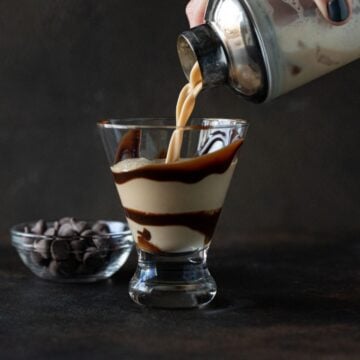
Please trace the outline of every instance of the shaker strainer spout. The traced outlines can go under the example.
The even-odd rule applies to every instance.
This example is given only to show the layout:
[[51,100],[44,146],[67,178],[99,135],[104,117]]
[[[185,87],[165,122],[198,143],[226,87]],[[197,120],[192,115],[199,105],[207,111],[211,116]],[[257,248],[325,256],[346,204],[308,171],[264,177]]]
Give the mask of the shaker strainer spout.
[[191,71],[196,61],[198,61],[201,70],[203,82],[203,87],[210,87],[227,84],[228,76],[228,64],[225,53],[220,40],[216,34],[209,25],[205,24],[184,32],[179,36],[177,46],[180,61],[185,74],[188,79]]

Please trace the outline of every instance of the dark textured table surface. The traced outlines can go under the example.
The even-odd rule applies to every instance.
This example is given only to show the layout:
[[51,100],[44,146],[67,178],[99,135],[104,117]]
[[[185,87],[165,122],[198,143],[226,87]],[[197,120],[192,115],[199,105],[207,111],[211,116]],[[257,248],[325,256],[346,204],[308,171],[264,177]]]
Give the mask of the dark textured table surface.
[[60,285],[38,280],[22,265],[7,236],[3,236],[0,251],[0,359],[7,359],[153,359],[201,358],[228,359],[360,359],[360,237],[355,234],[328,235],[324,234],[227,234],[231,247],[223,248],[218,244],[214,244],[209,261],[210,267],[219,287],[218,295],[212,304],[203,310],[171,311],[146,309],[133,304],[127,294],[127,284],[134,270],[135,253],[122,270],[109,281],[87,285]]

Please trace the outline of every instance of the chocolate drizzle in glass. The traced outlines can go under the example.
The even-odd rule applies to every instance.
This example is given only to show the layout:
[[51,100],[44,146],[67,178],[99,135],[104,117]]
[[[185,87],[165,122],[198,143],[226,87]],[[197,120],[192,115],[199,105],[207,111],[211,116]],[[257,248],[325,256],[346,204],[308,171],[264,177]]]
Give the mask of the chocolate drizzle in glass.
[[122,160],[139,157],[140,148],[141,130],[139,129],[132,129],[127,132],[122,138],[117,147],[114,159],[114,164],[115,164]]
[[137,234],[137,246],[141,249],[146,252],[153,253],[161,253],[161,250],[150,242],[151,238],[151,234],[149,230],[145,228],[144,227],[143,231],[138,231]]
[[172,163],[156,163],[144,166],[134,170],[117,173],[118,172],[113,172],[114,179],[117,184],[123,184],[134,179],[143,178],[156,181],[169,181],[187,183],[195,183],[212,174],[222,174],[229,168],[238,150],[243,143],[243,140],[236,140],[231,144],[217,151],[201,156]]
[[124,208],[125,214],[128,219],[145,226],[184,226],[204,234],[206,239],[211,239],[221,211],[221,209],[217,209],[209,211],[192,212],[168,214],[157,214],[142,212],[135,210]]

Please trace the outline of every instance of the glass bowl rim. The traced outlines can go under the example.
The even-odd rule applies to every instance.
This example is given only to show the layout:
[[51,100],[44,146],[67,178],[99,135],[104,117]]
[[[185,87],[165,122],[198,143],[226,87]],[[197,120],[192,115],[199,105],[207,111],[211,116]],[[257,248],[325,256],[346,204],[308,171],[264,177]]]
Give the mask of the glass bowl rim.
[[[91,224],[99,221],[107,224],[110,223],[124,224],[126,230],[121,232],[112,232],[104,234],[99,234],[87,236],[75,235],[71,236],[45,235],[40,235],[31,233],[27,233],[18,229],[37,223],[37,221],[32,221],[20,223],[15,225],[10,228],[11,240],[12,245],[18,248],[28,248],[32,247],[32,244],[27,244],[23,241],[16,240],[15,237],[27,238],[37,240],[42,239],[50,241],[57,240],[68,240],[68,241],[94,238],[101,239],[111,239],[116,240],[119,244],[124,243],[128,243],[132,245],[134,242],[131,231],[128,226],[126,222],[119,221],[105,220],[80,220],[82,221],[86,221]],[[131,240],[128,238],[124,240],[124,236],[131,236]],[[55,222],[53,221],[46,221],[47,224]]]
[[[179,129],[188,131],[191,130],[197,130],[220,129],[229,129],[233,128],[240,127],[247,129],[249,125],[248,121],[244,120],[240,118],[224,118],[220,117],[216,118],[210,118],[206,117],[202,118],[191,118],[191,120],[197,121],[204,120],[215,121],[224,120],[231,121],[234,123],[227,125],[222,124],[210,126],[206,125],[188,125],[179,127],[175,125],[175,117],[137,117],[129,118],[111,118],[103,119],[97,122],[97,127],[104,129],[155,129],[172,130]],[[155,124],[151,125],[143,124],[132,124],[132,122],[142,121],[146,122],[152,120],[165,120],[172,121],[174,125],[167,125]]]

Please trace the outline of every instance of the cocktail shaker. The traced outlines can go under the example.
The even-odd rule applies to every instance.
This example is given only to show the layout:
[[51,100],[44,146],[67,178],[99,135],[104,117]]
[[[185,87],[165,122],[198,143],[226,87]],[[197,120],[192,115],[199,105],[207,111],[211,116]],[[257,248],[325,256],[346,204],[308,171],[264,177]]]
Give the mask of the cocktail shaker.
[[204,87],[211,87],[221,85],[228,85],[237,93],[254,102],[263,102],[275,98],[359,58],[360,58],[360,0],[353,0],[352,18],[346,25],[334,26],[324,21],[313,0],[209,0],[204,24],[181,33],[177,43],[179,57],[184,73],[188,77],[194,63],[198,60],[203,77]]

